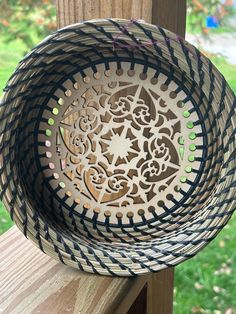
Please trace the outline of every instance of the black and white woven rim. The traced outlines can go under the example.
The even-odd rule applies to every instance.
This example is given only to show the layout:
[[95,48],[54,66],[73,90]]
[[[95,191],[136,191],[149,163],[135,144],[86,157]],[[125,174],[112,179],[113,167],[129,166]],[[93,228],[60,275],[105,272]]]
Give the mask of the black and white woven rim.
[[[7,84],[0,110],[0,135],[1,142],[0,173],[1,197],[12,218],[20,230],[44,252],[66,264],[88,272],[105,275],[128,276],[153,272],[175,265],[193,256],[203,247],[212,240],[225,225],[235,210],[235,180],[236,154],[235,127],[236,123],[235,108],[235,97],[224,78],[208,59],[182,38],[160,27],[138,21],[131,21],[116,19],[101,19],[84,22],[61,29],[45,39],[22,60]],[[64,209],[58,205],[56,218],[50,210],[51,204],[46,204],[41,197],[47,189],[49,179],[43,177],[38,150],[40,129],[39,125],[43,110],[47,109],[49,101],[56,90],[60,89],[65,81],[76,83],[75,74],[80,73],[81,77],[86,77],[86,69],[91,68],[95,74],[98,66],[103,66],[107,72],[114,63],[119,71],[125,61],[133,71],[136,64],[142,65],[144,74],[151,68],[156,71],[154,77],[158,79],[159,75],[163,74],[167,77],[166,86],[174,80],[178,86],[175,92],[185,91],[186,96],[185,102],[191,99],[199,113],[199,123],[202,127],[204,139],[204,149],[199,176],[190,194],[183,193],[189,200],[186,206],[182,204],[179,212],[171,211],[165,216],[159,217],[153,212],[153,219],[147,219],[143,215],[139,224],[133,223],[131,217],[128,224],[112,226],[107,218],[103,224],[96,223],[96,215],[87,224],[84,219],[87,210],[78,215],[74,212],[72,206]],[[63,217],[64,210],[68,210],[69,228]],[[52,199],[57,195],[51,194]]]

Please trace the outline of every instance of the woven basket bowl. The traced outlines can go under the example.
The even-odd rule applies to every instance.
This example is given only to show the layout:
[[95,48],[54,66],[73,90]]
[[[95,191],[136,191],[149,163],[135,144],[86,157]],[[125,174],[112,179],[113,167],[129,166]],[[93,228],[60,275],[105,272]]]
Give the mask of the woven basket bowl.
[[235,125],[235,97],[224,78],[206,57],[183,39],[166,30],[143,22],[115,19],[111,20],[94,20],[63,28],[44,40],[22,60],[6,86],[1,108],[1,147],[0,172],[1,196],[5,205],[19,229],[44,252],[66,264],[88,272],[106,275],[129,276],[157,271],[177,264],[193,256],[217,235],[227,222],[235,209]]

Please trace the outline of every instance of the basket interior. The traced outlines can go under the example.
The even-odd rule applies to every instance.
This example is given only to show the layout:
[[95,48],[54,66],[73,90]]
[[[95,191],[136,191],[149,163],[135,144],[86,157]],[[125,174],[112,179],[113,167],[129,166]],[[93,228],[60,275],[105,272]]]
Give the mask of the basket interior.
[[2,195],[5,204],[19,228],[45,252],[68,264],[92,272],[104,274],[133,275],[172,266],[193,255],[211,240],[226,223],[234,210],[235,152],[235,98],[223,77],[200,52],[182,39],[167,31],[149,24],[135,22],[127,29],[127,20],[99,20],[79,24],[61,30],[46,39],[24,58],[9,81],[1,108],[2,151],[0,160]]
[[[57,73],[52,77],[45,74],[37,83],[38,87],[43,83],[43,106],[41,98],[30,99],[31,110],[26,106],[18,155],[21,156],[20,169],[25,169],[21,177],[23,185],[40,214],[50,215],[52,220],[70,232],[78,232],[100,239],[99,230],[108,235],[107,226],[121,237],[129,238],[121,229],[132,230],[134,226],[141,227],[142,232],[135,232],[135,237],[128,240],[131,241],[151,239],[154,232],[157,237],[180,227],[200,211],[205,205],[217,182],[220,164],[215,161],[222,157],[219,149],[220,139],[216,137],[217,127],[213,110],[207,107],[207,99],[202,95],[199,86],[193,86],[189,77],[178,68],[173,68],[160,58],[157,66],[152,54],[148,52],[141,54],[136,50],[132,52],[132,58],[125,55],[125,50],[119,47],[115,49],[116,61],[112,61],[114,52],[109,55],[105,48],[99,48],[102,60],[96,60],[97,54],[85,54],[92,61],[80,71],[74,71],[74,64],[83,64],[82,60],[76,56],[65,56],[50,67],[50,73]],[[57,84],[57,88],[52,90],[50,84],[52,80],[59,79],[58,70],[66,75]],[[155,227],[150,231],[147,221]],[[147,235],[142,234],[147,228]],[[161,228],[157,233],[156,227]]]

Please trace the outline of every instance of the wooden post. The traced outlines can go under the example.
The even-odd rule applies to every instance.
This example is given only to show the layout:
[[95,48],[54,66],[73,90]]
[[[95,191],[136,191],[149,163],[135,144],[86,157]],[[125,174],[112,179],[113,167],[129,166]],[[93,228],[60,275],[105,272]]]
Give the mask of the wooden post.
[[148,281],[147,292],[147,314],[171,314],[173,311],[173,303],[174,281],[174,268],[169,268],[156,273],[158,274],[151,275]]
[[[174,268],[169,268],[151,276],[148,281],[147,292],[147,314],[171,314],[173,311],[173,303],[174,281]],[[159,25],[163,27],[184,37],[185,36],[186,22],[186,0],[152,0],[152,23]]]
[[168,0],[153,0],[152,9],[152,23],[155,24],[159,25],[169,30],[182,36],[183,37],[185,36],[186,22],[186,0],[174,0],[176,1]]
[[[59,28],[85,20],[99,18],[111,18],[113,17],[131,19],[142,19],[148,22],[159,25],[172,31],[184,37],[186,24],[186,0],[100,0],[57,0],[57,8],[58,26]],[[155,274],[150,275],[147,284],[136,300],[128,313],[132,314],[136,313],[141,314],[148,312],[148,314],[171,314],[173,310],[174,269],[170,268]],[[145,300],[144,295],[148,295]],[[147,312],[146,310],[147,303]]]
[[142,19],[148,22],[152,23],[152,0],[68,0],[57,0],[57,15],[58,27],[62,27],[79,22],[90,19],[101,18],[113,18],[115,17],[127,19]]

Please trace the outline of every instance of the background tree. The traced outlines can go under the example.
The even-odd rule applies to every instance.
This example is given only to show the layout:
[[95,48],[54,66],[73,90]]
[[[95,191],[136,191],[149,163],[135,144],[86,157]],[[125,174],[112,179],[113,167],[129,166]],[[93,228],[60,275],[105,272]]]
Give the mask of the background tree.
[[233,30],[233,27],[231,23],[231,19],[235,14],[234,1],[232,0],[188,0],[188,31],[192,33],[196,33],[200,34],[205,37],[209,36],[213,32],[215,28],[213,27],[207,27],[207,19],[210,18],[214,19],[218,29],[230,31],[229,30]]
[[56,18],[55,5],[54,1],[46,0],[0,0],[0,31],[3,36],[5,41],[11,41],[17,39],[23,41],[25,45],[27,50],[32,47],[43,38],[56,29]]

